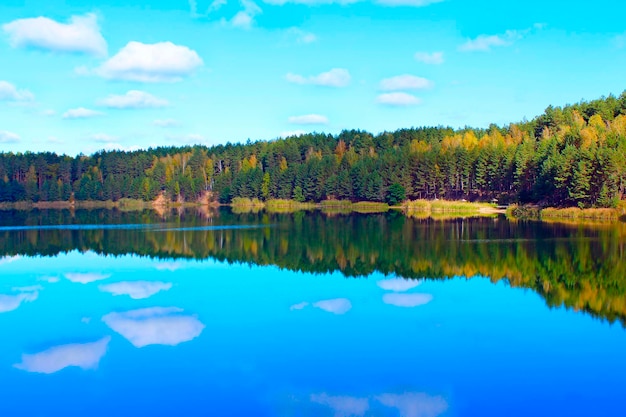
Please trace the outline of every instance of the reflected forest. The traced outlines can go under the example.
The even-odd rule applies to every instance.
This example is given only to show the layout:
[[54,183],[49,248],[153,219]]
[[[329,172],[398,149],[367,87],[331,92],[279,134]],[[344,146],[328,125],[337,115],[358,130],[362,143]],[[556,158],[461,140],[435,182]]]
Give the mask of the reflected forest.
[[149,210],[130,212],[114,210],[54,210],[4,211],[0,221],[0,253],[6,256],[52,256],[74,250],[116,256],[130,254],[162,259],[212,259],[223,262],[256,265],[271,265],[290,270],[321,274],[339,272],[349,278],[365,277],[376,272],[412,279],[438,279],[486,277],[494,283],[501,281],[512,287],[531,289],[541,296],[549,307],[565,307],[626,326],[626,263],[624,259],[626,228],[624,224],[605,226],[570,225],[528,221],[512,222],[500,217],[489,217],[443,220],[409,218],[400,213],[339,215],[320,212],[281,214],[263,212],[235,214],[228,208],[212,210],[174,210],[164,213]]

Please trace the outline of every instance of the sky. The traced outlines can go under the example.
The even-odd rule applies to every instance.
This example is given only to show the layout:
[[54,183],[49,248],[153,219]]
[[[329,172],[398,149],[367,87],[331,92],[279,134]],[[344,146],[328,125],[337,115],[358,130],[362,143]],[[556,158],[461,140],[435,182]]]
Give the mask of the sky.
[[500,2],[481,0],[135,0],[82,1],[76,0],[3,0],[0,6],[0,152],[51,151],[73,155],[107,149],[129,150],[159,146],[208,145],[271,139],[307,132],[338,133],[345,129],[360,129],[376,133],[417,126],[487,127],[491,123],[502,125],[538,116],[548,105],[563,105],[626,91],[626,4],[612,0],[555,2],[535,0]]

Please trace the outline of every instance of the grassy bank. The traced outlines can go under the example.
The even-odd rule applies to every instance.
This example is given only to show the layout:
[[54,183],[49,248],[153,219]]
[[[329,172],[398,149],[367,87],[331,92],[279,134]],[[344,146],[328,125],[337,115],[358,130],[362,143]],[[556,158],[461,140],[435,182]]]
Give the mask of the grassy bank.
[[425,218],[432,217],[449,219],[447,218],[464,217],[478,215],[494,215],[502,212],[502,210],[498,209],[495,204],[485,203],[478,203],[463,201],[433,200],[415,200],[413,201],[407,201],[402,205],[402,209],[407,216],[418,218]]
[[512,219],[527,220],[557,221],[572,222],[616,222],[623,218],[626,214],[626,201],[622,201],[616,208],[589,208],[583,209],[575,207],[563,208],[556,208],[550,207],[546,208],[542,208],[535,206],[522,206],[512,205],[507,210],[507,217]]

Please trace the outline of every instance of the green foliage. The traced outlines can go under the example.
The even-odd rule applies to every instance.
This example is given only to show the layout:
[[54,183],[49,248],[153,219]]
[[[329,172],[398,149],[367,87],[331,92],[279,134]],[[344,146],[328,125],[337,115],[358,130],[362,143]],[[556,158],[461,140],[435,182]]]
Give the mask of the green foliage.
[[302,188],[299,185],[295,187],[293,193],[293,199],[297,202],[303,202],[306,200],[305,199]]
[[393,183],[389,188],[387,193],[386,202],[390,205],[394,206],[399,204],[406,199],[406,193],[404,187],[398,183]]
[[162,194],[173,200],[195,201],[208,194],[224,204],[236,197],[265,200],[278,199],[317,202],[329,199],[397,203],[406,200],[434,199],[486,201],[496,198],[503,203],[532,203],[545,206],[614,207],[626,192],[626,91],[618,98],[612,96],[562,107],[548,107],[544,113],[531,121],[500,127],[492,125],[487,129],[432,127],[405,129],[373,135],[359,130],[344,131],[335,136],[315,133],[282,139],[213,146],[162,147],[138,151],[100,151],[93,155],[72,157],[50,153],[0,153],[0,202],[89,200],[94,201],[117,201],[123,198],[151,200]]

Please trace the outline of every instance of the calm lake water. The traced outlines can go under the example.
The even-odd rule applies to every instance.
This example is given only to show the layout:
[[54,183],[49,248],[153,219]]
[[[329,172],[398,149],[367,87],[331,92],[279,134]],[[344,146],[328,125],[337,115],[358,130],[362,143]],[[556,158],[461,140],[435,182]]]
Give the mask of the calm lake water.
[[626,229],[623,225],[588,227],[506,221],[503,217],[456,220],[409,219],[398,213],[380,215],[278,214],[187,211],[166,213],[86,211],[0,211],[0,416],[392,416],[413,417],[464,416],[618,416],[626,411]]

